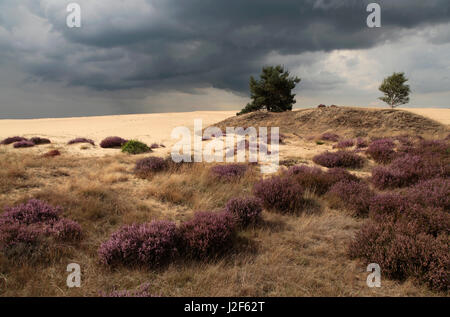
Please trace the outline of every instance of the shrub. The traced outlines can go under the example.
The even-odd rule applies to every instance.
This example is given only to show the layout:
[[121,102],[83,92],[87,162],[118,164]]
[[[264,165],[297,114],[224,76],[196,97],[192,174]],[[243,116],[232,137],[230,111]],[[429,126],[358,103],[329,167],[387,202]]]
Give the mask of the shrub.
[[116,136],[112,136],[114,137],[108,137],[101,141],[100,146],[103,148],[119,148],[128,141],[126,140]]
[[351,181],[355,181],[355,182],[359,181],[358,177],[350,173],[346,170],[342,168],[331,168],[326,171],[326,173],[330,186],[340,181],[346,180]]
[[345,139],[347,140],[342,140],[337,143],[334,147],[337,148],[348,148],[354,146],[355,143],[354,142],[352,139]]
[[319,168],[315,167],[309,167],[305,165],[297,165],[289,168],[287,173],[291,177],[299,184],[304,188],[309,190],[319,195],[326,193],[331,185],[328,175]]
[[414,184],[420,180],[424,180],[436,177],[443,176],[443,169],[440,162],[433,160],[428,160],[424,157],[420,156],[414,156],[407,154],[396,159],[387,167],[375,167],[372,171],[372,183],[378,188],[382,189],[386,188],[405,187]]
[[71,242],[80,240],[82,235],[81,227],[75,221],[59,217],[62,208],[50,206],[46,203],[39,200],[31,199],[27,203],[12,207],[6,208],[4,213],[0,217],[0,250],[4,251],[8,258],[25,258],[30,257],[34,259],[44,255],[47,250],[52,247],[52,242],[59,241]]
[[180,226],[180,237],[183,247],[183,253],[189,256],[197,258],[205,258],[216,255],[227,250],[232,247],[235,240],[236,230],[236,224],[233,215],[227,212],[196,212],[191,220],[184,223]]
[[339,200],[343,207],[348,210],[352,212],[356,216],[364,216],[368,215],[369,211],[370,202],[373,196],[373,194],[368,185],[362,182],[344,180],[335,184],[330,188],[329,192],[329,196]]
[[154,173],[166,170],[168,167],[167,161],[162,158],[158,157],[149,157],[137,161],[134,169],[135,173],[145,176],[151,173]]
[[124,152],[132,154],[140,154],[150,152],[152,151],[146,144],[139,141],[134,140],[130,140],[123,144],[121,148],[122,152]]
[[153,221],[153,222],[139,225],[135,224],[123,227],[111,235],[110,239],[101,245],[98,252],[101,263],[112,266],[119,265],[126,265],[130,266],[139,265],[149,266],[153,267],[164,264],[173,258],[178,252],[177,246],[178,240],[176,227],[175,223],[167,221]]
[[30,141],[36,145],[49,144],[52,142],[49,139],[37,137],[34,137],[29,140]]
[[9,137],[3,140],[0,144],[4,145],[8,145],[14,143],[22,141],[27,141],[27,139],[23,137],[16,136],[14,137]]
[[80,143],[88,143],[94,146],[95,146],[95,144],[93,140],[84,138],[76,138],[71,140],[68,142],[68,146],[69,145]]
[[221,165],[213,166],[210,171],[217,178],[221,180],[229,181],[233,180],[238,179],[243,176],[246,172],[248,168],[249,167],[245,164],[228,164],[224,165]]
[[397,193],[387,193],[383,194],[377,194],[371,199],[369,208],[370,212],[370,217],[375,220],[379,221],[383,221],[387,218],[391,218],[393,219],[397,217],[398,213],[402,213],[406,210],[411,207],[411,205],[404,196]]
[[315,156],[313,160],[316,164],[330,168],[337,167],[360,168],[364,165],[364,161],[363,157],[353,153],[345,151],[329,152],[327,151],[323,153]]
[[349,249],[349,255],[353,258],[361,258],[367,261],[367,263],[378,263],[382,269],[382,273],[388,277],[403,280],[409,277],[416,277],[435,289],[443,290],[447,290],[449,285],[449,243],[448,236],[441,236],[437,238],[427,234],[421,233],[415,225],[405,221],[381,223],[369,221],[357,234],[355,238],[351,243]]
[[54,207],[50,205],[45,202],[35,199],[30,199],[27,203],[18,205],[19,206],[5,208],[5,212],[1,215],[0,220],[0,224],[6,222],[12,223],[13,222],[18,222],[24,224],[29,224],[46,222],[58,220],[59,219],[59,215],[62,209],[59,207]]
[[446,210],[450,210],[450,179],[436,178],[430,180],[422,181],[412,187],[407,189],[405,195],[407,200],[414,203],[419,204],[423,206],[431,206],[438,207],[442,208]]
[[33,142],[29,141],[20,141],[13,144],[14,148],[21,148],[32,147],[36,145]]
[[385,164],[391,162],[394,158],[396,154],[394,150],[395,144],[391,139],[378,139],[371,143],[366,151],[367,154],[374,159],[375,162]]
[[321,139],[321,140],[328,141],[337,142],[339,139],[340,138],[339,135],[332,133],[327,133],[329,132],[322,134]]
[[356,147],[359,149],[368,147],[368,143],[367,140],[363,139],[364,138],[358,137],[356,143]]
[[250,225],[253,225],[257,223],[261,220],[261,216],[262,208],[260,200],[251,196],[246,198],[234,198],[228,201],[226,205],[226,211],[233,215],[237,221],[240,226],[245,228]]
[[253,190],[254,195],[262,201],[264,207],[269,210],[273,210],[285,213],[293,212],[301,210],[304,207],[305,201],[303,197],[304,191],[303,187],[298,184],[294,179],[288,178],[282,178],[278,176],[275,176],[270,178],[261,180],[254,185]]
[[150,147],[151,149],[155,149],[160,147],[161,146],[156,143],[153,143]]
[[52,150],[42,155],[44,157],[53,157],[61,155],[60,151],[56,150]]

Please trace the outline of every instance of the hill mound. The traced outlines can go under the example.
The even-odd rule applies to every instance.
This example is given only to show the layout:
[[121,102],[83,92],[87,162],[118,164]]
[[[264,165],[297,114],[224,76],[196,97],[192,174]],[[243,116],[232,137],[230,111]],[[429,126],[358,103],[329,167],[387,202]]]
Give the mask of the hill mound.
[[229,118],[214,125],[224,130],[227,127],[280,127],[280,133],[307,134],[316,134],[330,131],[351,137],[364,136],[404,135],[402,134],[438,137],[446,136],[449,132],[449,127],[435,121],[407,111],[392,109],[376,109],[345,107],[329,107],[325,108],[304,109],[280,113],[271,113],[264,111],[259,111],[239,116]]

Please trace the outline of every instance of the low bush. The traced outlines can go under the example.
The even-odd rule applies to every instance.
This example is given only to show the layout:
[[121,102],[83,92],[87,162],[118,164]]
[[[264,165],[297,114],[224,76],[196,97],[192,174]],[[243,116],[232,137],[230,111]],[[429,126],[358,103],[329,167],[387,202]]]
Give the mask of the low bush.
[[228,181],[230,181],[238,179],[245,175],[246,172],[248,168],[249,167],[245,164],[224,164],[226,165],[221,165],[213,166],[210,171],[211,171],[212,175],[218,179]]
[[343,206],[346,209],[353,213],[354,215],[359,217],[368,215],[369,211],[370,203],[374,194],[373,193],[368,186],[368,185],[362,182],[355,181],[343,180],[333,185],[328,192],[328,196],[334,200],[339,202],[338,204]]
[[21,258],[25,257],[37,258],[44,255],[39,253],[44,250],[56,247],[53,243],[58,241],[73,242],[80,240],[82,236],[81,228],[78,223],[64,218],[60,218],[61,208],[52,206],[40,200],[31,199],[27,203],[12,207],[6,208],[4,213],[0,217],[0,249],[6,254],[8,258]]
[[270,178],[261,180],[254,185],[253,190],[254,195],[262,201],[263,205],[266,209],[286,213],[290,213],[302,210],[305,204],[305,200],[303,196],[304,190],[293,178],[283,178],[278,176],[274,176]]
[[155,149],[160,148],[160,145],[156,143],[153,143],[150,147],[151,149]]
[[140,265],[154,267],[167,263],[178,253],[178,237],[175,223],[167,221],[153,221],[153,222],[140,225],[136,224],[125,226],[112,234],[108,241],[104,242],[100,247],[98,252],[101,263],[112,266],[121,265],[131,266]]
[[130,140],[123,144],[121,148],[122,152],[128,153],[131,154],[138,154],[147,153],[152,151],[151,148],[146,145],[146,144],[139,141],[134,140]]
[[24,148],[36,146],[35,145],[33,142],[29,141],[20,141],[13,144],[14,149],[15,148]]
[[413,223],[405,221],[387,222],[383,223],[369,221],[357,234],[355,238],[350,245],[349,250],[349,254],[351,258],[360,258],[366,260],[367,263],[376,263],[380,265],[382,274],[390,278],[403,280],[409,277],[414,277],[424,282],[434,289],[446,291],[450,284],[449,275],[450,251],[448,235],[441,235],[436,238],[431,235],[421,232],[419,228]]
[[84,138],[76,138],[71,140],[68,142],[68,146],[69,145],[80,143],[88,143],[94,146],[95,146],[95,142],[93,140]]
[[323,134],[322,135],[320,139],[326,141],[328,141],[337,142],[339,139],[340,138],[339,135],[332,133],[325,133]]
[[61,155],[60,151],[56,150],[52,150],[42,155],[44,157],[52,157],[59,156]]
[[128,141],[126,140],[116,136],[112,136],[114,137],[108,137],[101,141],[100,146],[103,148],[119,148]]
[[357,149],[360,149],[368,147],[368,141],[360,137],[358,139],[357,137],[356,145]]
[[160,172],[165,170],[169,167],[168,166],[167,160],[164,159],[159,157],[149,157],[137,161],[134,170],[135,173],[144,176],[154,173]]
[[234,198],[228,201],[226,205],[226,211],[233,215],[240,226],[244,228],[250,225],[254,225],[261,221],[262,206],[260,200],[256,198],[252,197],[247,197],[245,198]]
[[421,181],[412,187],[408,188],[405,193],[406,199],[411,202],[425,206],[431,206],[438,207],[442,208],[446,210],[450,210],[450,179],[437,178],[429,180]]
[[347,140],[342,140],[337,143],[334,147],[337,148],[347,148],[352,147],[356,144],[355,143],[352,139],[345,139]]
[[37,137],[34,137],[29,140],[30,141],[36,145],[50,144],[52,142],[49,139]]
[[396,152],[394,150],[395,146],[394,142],[390,139],[379,139],[370,143],[370,144],[366,152],[376,163],[386,164],[392,161],[395,157]]
[[192,219],[182,224],[179,229],[180,235],[180,240],[182,244],[182,251],[185,255],[196,258],[207,258],[213,256],[219,255],[232,247],[234,243],[236,235],[236,223],[234,217],[229,213],[224,211],[222,212],[195,212],[193,219]]
[[427,160],[426,157],[407,154],[395,159],[389,166],[381,166],[375,167],[372,171],[372,181],[375,186],[380,189],[402,187],[413,185],[419,181],[441,176],[445,176],[445,171],[442,165],[443,162],[432,160]]
[[346,151],[328,152],[328,151],[321,154],[314,156],[313,160],[316,164],[330,168],[336,167],[359,168],[363,167],[364,163],[364,158],[356,154]]
[[4,145],[8,145],[14,143],[22,141],[27,141],[27,139],[23,137],[16,136],[14,137],[9,137],[3,140],[2,140],[0,144]]

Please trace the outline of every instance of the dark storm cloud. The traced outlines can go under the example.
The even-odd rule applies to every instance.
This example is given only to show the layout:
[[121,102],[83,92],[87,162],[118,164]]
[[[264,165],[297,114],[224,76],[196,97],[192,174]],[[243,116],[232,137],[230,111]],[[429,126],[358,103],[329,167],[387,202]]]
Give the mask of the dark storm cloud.
[[[242,93],[248,90],[248,75],[257,73],[266,56],[274,51],[280,54],[298,54],[308,51],[327,51],[335,49],[347,49],[368,48],[389,39],[395,39],[401,30],[450,21],[450,0],[435,0],[423,1],[415,0],[377,1],[382,7],[382,29],[370,29],[365,25],[369,0],[261,0],[253,1],[233,0],[221,1],[199,0],[181,0],[78,1],[82,9],[82,29],[68,29],[65,23],[67,1],[12,1],[6,0],[2,9],[18,10],[21,3],[40,20],[51,25],[46,45],[29,47],[0,42],[0,47],[10,59],[17,59],[24,71],[43,80],[62,82],[68,85],[83,86],[98,90],[113,90],[143,87],[158,91],[172,89],[186,91],[201,87],[213,87]],[[3,10],[0,14],[0,24],[7,30],[30,20],[7,14],[14,11]]]

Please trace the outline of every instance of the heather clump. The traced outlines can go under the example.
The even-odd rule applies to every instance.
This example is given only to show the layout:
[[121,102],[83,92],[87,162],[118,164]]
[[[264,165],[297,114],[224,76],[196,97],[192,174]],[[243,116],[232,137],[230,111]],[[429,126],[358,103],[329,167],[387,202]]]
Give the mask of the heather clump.
[[93,140],[85,138],[77,138],[70,140],[68,143],[68,145],[76,144],[81,143],[87,143],[92,145],[95,146],[95,142]]
[[168,164],[167,160],[164,159],[159,157],[152,157],[154,156],[142,159],[141,159],[137,161],[134,170],[135,173],[141,176],[148,176],[148,175],[166,170],[168,168]]
[[332,200],[351,212],[356,216],[360,217],[368,215],[370,203],[373,196],[373,193],[366,183],[355,181],[343,180],[333,185],[330,189],[327,195]]
[[100,146],[103,148],[120,148],[128,141],[118,136],[111,136],[113,137],[108,137],[101,141]]
[[327,151],[321,154],[314,156],[313,159],[314,163],[325,167],[332,168],[336,167],[355,168],[361,168],[364,164],[364,158],[358,155],[351,152],[341,150],[336,152],[329,152]]
[[23,141],[27,141],[27,139],[23,137],[15,136],[13,137],[9,137],[5,139],[0,142],[1,145],[8,145],[14,143]]
[[29,140],[30,141],[36,145],[50,144],[52,142],[49,139],[45,138],[38,137],[34,137]]
[[26,148],[35,146],[36,145],[32,142],[27,140],[25,141],[23,141],[15,142],[13,145],[14,148]]
[[270,178],[261,180],[254,185],[253,190],[254,195],[262,201],[263,205],[267,210],[271,210],[283,213],[291,213],[302,210],[305,204],[304,193],[304,188],[300,185],[292,178],[274,176]]
[[259,199],[252,197],[242,197],[237,198],[233,198],[228,201],[225,208],[227,212],[233,215],[240,226],[244,228],[249,226],[254,225],[261,221],[262,205]]
[[208,257],[220,255],[230,249],[234,243],[236,235],[236,221],[233,215],[225,211],[220,212],[196,212],[191,220],[182,223],[179,229],[180,235],[180,239],[182,246],[182,253],[185,255],[190,257],[203,259]]
[[321,138],[319,139],[326,141],[328,141],[337,142],[339,139],[340,138],[339,135],[332,133],[327,132],[327,133],[322,134]]
[[74,242],[81,239],[81,228],[78,223],[71,220],[60,217],[61,207],[54,207],[40,200],[32,199],[26,203],[13,207],[6,208],[4,213],[0,217],[0,249],[4,251],[7,256],[15,259],[30,256],[34,258],[44,254],[47,251],[55,247],[55,243],[59,241]]
[[220,180],[229,181],[236,180],[240,178],[245,175],[246,171],[247,173],[248,166],[244,164],[228,164],[224,165],[221,165],[213,166],[210,171],[214,177]]
[[335,146],[332,147],[336,148],[340,148],[341,149],[346,148],[353,147],[355,144],[354,140],[350,139],[340,140]]
[[156,267],[168,263],[178,253],[178,240],[177,229],[175,223],[167,221],[153,221],[153,222],[142,224],[135,224],[124,226],[110,236],[108,241],[104,242],[100,247],[98,251],[100,262],[106,265],[114,266],[119,265]]
[[367,153],[376,163],[386,164],[392,161],[395,157],[396,152],[394,151],[395,143],[390,139],[378,139],[371,142],[366,151],[366,155]]

